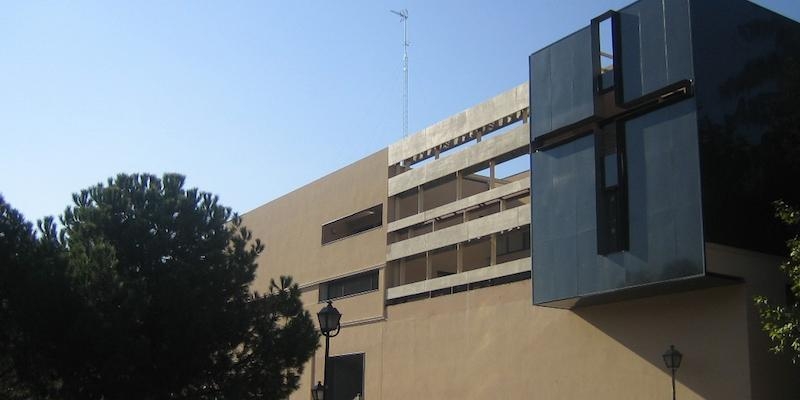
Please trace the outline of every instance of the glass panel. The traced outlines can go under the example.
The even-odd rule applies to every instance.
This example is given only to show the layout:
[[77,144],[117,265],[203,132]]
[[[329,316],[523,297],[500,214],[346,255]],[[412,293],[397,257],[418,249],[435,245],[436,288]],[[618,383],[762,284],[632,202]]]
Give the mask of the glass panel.
[[522,258],[530,257],[530,225],[526,226],[507,231],[497,235],[497,263],[499,264]]
[[409,257],[404,260],[404,269],[401,273],[402,275],[402,284],[407,284],[425,280],[427,271],[426,254],[416,255],[418,256]]
[[331,379],[330,390],[332,400],[351,400],[355,398],[363,398],[364,374],[364,354],[350,354],[352,355],[333,356],[328,359],[331,363],[330,370]]
[[441,218],[434,221],[434,227],[436,231],[443,229],[453,226],[457,225],[463,222],[464,215],[462,213],[458,213],[448,217]]
[[456,246],[454,245],[432,251],[430,254],[432,270],[432,278],[440,277],[450,275],[457,273],[457,255]]
[[521,206],[530,204],[530,193],[527,193],[512,197],[504,200],[504,209],[506,210]]
[[533,237],[533,292],[535,304],[571,297],[578,295],[578,267],[593,265],[596,257],[596,214],[595,141],[593,136],[586,136],[566,144],[533,153],[533,167],[536,173],[532,174],[532,219],[536,233]]
[[378,205],[356,213],[333,222],[326,224],[322,226],[322,244],[324,244],[366,231],[382,225],[382,205]]
[[530,59],[531,67],[531,109],[532,135],[533,139],[557,129],[573,124],[594,114],[594,79],[596,75],[593,70],[591,35],[591,27],[587,27],[533,54]]
[[468,242],[463,245],[463,270],[466,271],[472,270],[489,266],[491,261],[491,246],[490,239],[487,237],[480,239],[476,239]]
[[466,212],[467,216],[467,220],[474,220],[492,214],[496,213],[500,211],[500,201],[494,201],[493,203],[487,204],[468,211]]
[[376,270],[365,273],[328,282],[321,287],[320,294],[320,301],[366,292],[378,289],[378,280],[379,272]]
[[618,168],[617,153],[613,153],[605,156],[604,159],[604,169],[605,187],[607,188],[616,186],[619,184],[618,173]]
[[[679,1],[646,0],[637,2],[619,11],[620,17],[622,63],[624,102],[629,102],[670,84],[685,79],[693,79],[693,66],[691,44],[689,2]],[[719,48],[727,46],[716,40],[713,54],[719,54]],[[716,32],[717,26],[710,31]],[[714,8],[720,8],[715,3]]]

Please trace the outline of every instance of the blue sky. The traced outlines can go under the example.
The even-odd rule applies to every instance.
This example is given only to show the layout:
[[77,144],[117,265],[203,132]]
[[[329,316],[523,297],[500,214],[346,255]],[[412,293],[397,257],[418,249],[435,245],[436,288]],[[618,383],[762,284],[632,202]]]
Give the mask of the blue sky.
[[[219,194],[223,203],[243,213],[386,146],[402,137],[402,25],[390,9],[409,9],[410,71],[409,131],[414,132],[527,80],[527,55],[583,26],[595,15],[627,5],[631,0],[542,0],[521,2],[498,0],[492,1],[323,2],[259,1],[213,2],[192,1],[76,2],[8,1],[0,5],[0,194],[30,220],[61,213],[71,201],[71,194],[121,172],[177,172],[187,175],[188,185]],[[764,0],[756,2],[796,20],[800,19],[800,2],[793,0]]]

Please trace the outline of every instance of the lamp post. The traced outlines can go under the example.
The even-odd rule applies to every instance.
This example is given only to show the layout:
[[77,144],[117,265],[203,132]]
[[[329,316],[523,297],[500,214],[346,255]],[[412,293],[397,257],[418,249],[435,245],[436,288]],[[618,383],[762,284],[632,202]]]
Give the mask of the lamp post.
[[318,312],[319,329],[326,338],[325,343],[325,354],[324,377],[323,385],[319,383],[312,390],[312,397],[316,400],[330,399],[329,386],[330,381],[328,375],[329,353],[329,346],[330,338],[338,335],[340,331],[341,327],[340,321],[341,317],[341,313],[332,305],[332,301],[328,299],[327,305]]
[[682,353],[675,349],[674,345],[670,345],[669,349],[662,355],[662,357],[667,368],[671,370],[672,378],[672,395],[673,400],[677,399],[676,398],[675,383],[675,372],[680,366],[682,359]]

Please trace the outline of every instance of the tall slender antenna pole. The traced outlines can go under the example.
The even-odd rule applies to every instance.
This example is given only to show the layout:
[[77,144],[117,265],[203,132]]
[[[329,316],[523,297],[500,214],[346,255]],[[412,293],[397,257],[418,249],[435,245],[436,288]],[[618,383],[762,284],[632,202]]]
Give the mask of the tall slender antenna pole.
[[404,37],[403,46],[404,50],[403,61],[404,81],[403,96],[403,135],[405,138],[408,134],[408,48],[410,45],[407,34],[408,9],[404,9],[399,11],[391,10],[389,11],[401,17],[401,20],[404,25]]

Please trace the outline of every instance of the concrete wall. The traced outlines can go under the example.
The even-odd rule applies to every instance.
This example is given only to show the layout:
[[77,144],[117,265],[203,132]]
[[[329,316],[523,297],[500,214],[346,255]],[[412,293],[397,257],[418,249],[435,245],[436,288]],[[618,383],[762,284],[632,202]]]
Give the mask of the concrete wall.
[[[339,336],[332,340],[331,354],[366,353],[365,399],[434,399],[457,398],[473,399],[524,398],[560,399],[661,399],[670,397],[670,378],[660,355],[673,343],[684,355],[684,362],[678,372],[678,399],[717,398],[748,399],[750,391],[744,285],[740,285],[652,298],[585,309],[579,312],[531,306],[529,280],[388,307],[386,321],[344,328]],[[321,377],[322,357],[314,361],[319,367],[317,378]],[[308,392],[298,392],[293,398],[308,398]],[[337,306],[345,315],[349,311],[343,304]]]
[[[670,377],[660,356],[673,343],[685,356],[677,374],[677,396],[681,399],[775,399],[796,393],[796,382],[784,379],[797,372],[774,359],[763,365],[758,359],[766,355],[766,346],[753,349],[753,321],[749,319],[750,289],[744,284],[652,297],[571,311],[530,305],[531,280],[529,280],[386,307],[386,318],[344,327],[340,335],[331,340],[331,355],[365,353],[365,399],[434,399],[455,398],[478,399],[664,399],[670,396]],[[303,380],[304,387],[293,395],[292,399],[308,399],[311,382],[322,379],[323,353],[321,348]],[[336,306],[345,316],[360,312],[360,307],[378,299],[369,294],[336,301]]]
[[785,304],[786,275],[777,268],[784,260],[783,258],[747,250],[706,242],[706,256],[707,268],[711,272],[744,278],[747,283],[745,290],[749,340],[749,356],[753,398],[774,399],[800,397],[800,366],[792,366],[789,357],[772,353],[768,350],[772,345],[766,333],[762,330],[758,313],[753,300],[757,296],[766,296],[775,304]]
[[[306,284],[330,279],[370,267],[381,266],[385,261],[386,233],[385,229],[387,173],[387,150],[384,149],[243,215],[244,224],[253,232],[253,237],[261,239],[265,244],[265,250],[258,260],[259,268],[254,285],[255,290],[263,291],[268,287],[269,279],[291,274],[297,283]],[[322,225],[379,204],[384,204],[384,223],[381,227],[321,246],[321,231]]]

